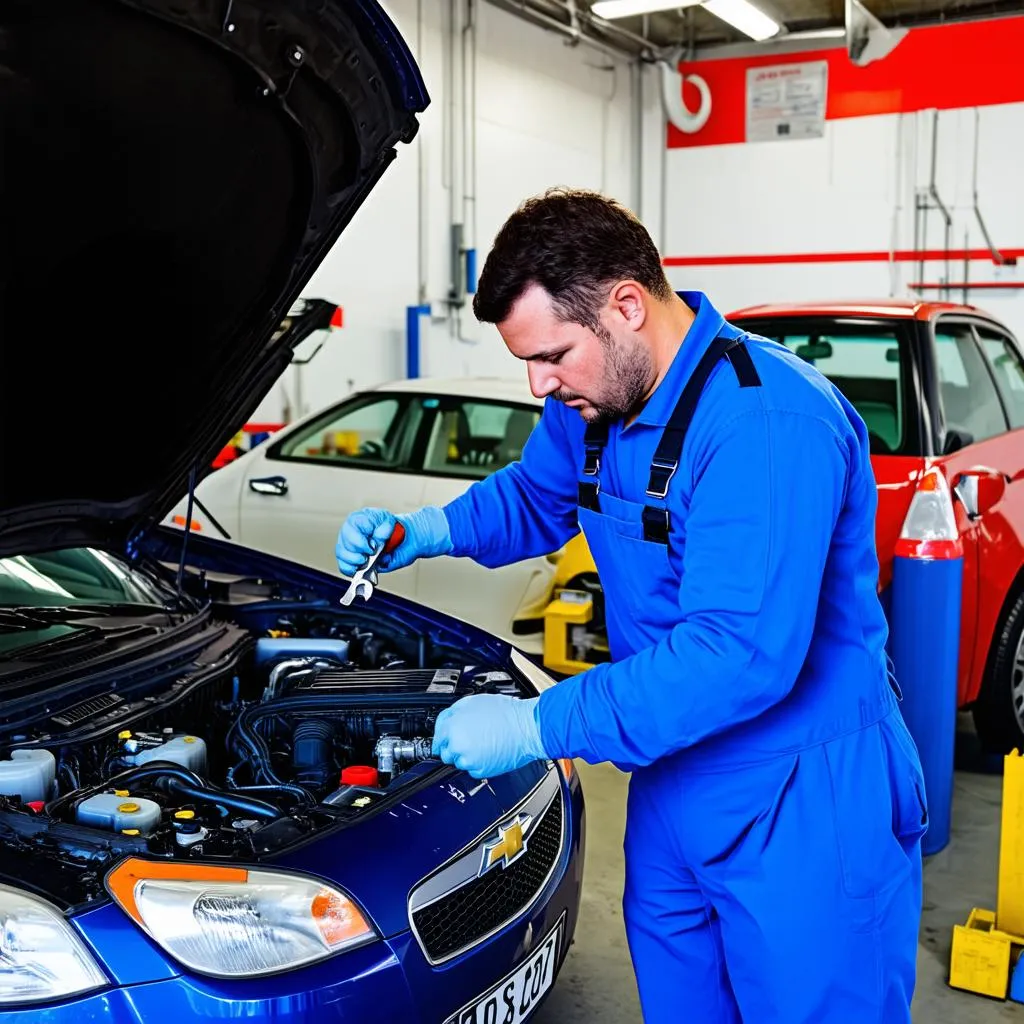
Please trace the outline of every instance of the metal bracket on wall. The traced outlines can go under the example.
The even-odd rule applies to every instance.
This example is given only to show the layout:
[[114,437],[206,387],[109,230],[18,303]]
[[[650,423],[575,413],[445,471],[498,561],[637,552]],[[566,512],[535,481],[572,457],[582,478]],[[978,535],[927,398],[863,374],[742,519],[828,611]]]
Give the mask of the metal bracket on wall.
[[[944,280],[948,282],[950,275],[950,236],[952,228],[952,215],[939,194],[936,182],[937,176],[937,148],[939,121],[939,112],[936,108],[933,112],[933,123],[931,137],[931,153],[930,178],[928,187],[916,189],[914,215],[914,249],[923,252],[926,247],[928,213],[936,209],[941,212],[944,223],[944,250],[946,254]],[[925,262],[923,258],[919,262],[918,280],[925,280]],[[948,285],[944,289],[948,299]]]

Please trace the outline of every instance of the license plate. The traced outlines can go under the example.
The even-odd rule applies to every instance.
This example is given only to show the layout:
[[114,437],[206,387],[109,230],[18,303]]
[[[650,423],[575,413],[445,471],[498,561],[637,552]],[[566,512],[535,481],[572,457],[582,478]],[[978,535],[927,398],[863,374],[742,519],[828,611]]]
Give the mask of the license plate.
[[527,1019],[553,982],[564,930],[565,916],[564,912],[557,924],[522,963],[501,981],[448,1018],[444,1024],[519,1024]]

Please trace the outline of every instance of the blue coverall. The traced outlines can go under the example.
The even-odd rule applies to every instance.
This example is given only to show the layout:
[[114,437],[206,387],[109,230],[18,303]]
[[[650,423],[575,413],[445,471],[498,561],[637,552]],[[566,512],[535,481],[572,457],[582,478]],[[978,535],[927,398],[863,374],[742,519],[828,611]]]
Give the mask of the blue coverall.
[[[539,720],[546,754],[612,762],[632,773],[626,810],[624,917],[645,1020],[650,1024],[805,1024],[901,1024],[910,1020],[921,903],[921,838],[928,823],[918,751],[903,723],[884,647],[888,629],[877,593],[878,568],[874,534],[877,495],[864,422],[827,379],[780,344],[738,331],[698,292],[682,292],[696,318],[663,380],[632,424],[610,423],[605,443],[573,410],[550,398],[519,462],[495,473],[445,507],[455,554],[492,567],[556,550],[582,527],[601,578],[612,661],[557,683],[540,697]],[[703,359],[706,384],[692,393],[678,466],[652,460],[688,382],[696,379]],[[719,358],[720,349],[737,337],[742,342]]]

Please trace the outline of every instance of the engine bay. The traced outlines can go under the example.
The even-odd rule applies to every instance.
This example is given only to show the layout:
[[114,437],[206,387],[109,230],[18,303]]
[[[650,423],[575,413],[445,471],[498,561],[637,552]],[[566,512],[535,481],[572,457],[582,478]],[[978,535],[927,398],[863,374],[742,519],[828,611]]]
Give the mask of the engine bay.
[[327,828],[338,827],[389,805],[396,793],[447,768],[430,754],[436,716],[458,697],[477,692],[520,693],[519,685],[506,670],[483,659],[473,663],[465,650],[431,641],[381,617],[321,610],[266,613],[269,601],[257,610],[233,609],[226,615],[210,614],[203,645],[172,653],[142,677],[134,663],[131,677],[115,674],[66,701],[40,701],[32,712],[0,727],[0,874],[22,878],[42,871],[49,895],[71,907],[101,894],[104,871],[121,856],[253,860],[274,854]]

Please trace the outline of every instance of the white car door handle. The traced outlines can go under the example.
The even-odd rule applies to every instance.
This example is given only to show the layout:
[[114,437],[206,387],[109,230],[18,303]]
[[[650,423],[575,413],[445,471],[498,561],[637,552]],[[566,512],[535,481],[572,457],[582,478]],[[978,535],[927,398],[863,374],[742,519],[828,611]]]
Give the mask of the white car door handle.
[[249,486],[252,491],[259,494],[282,496],[287,494],[288,488],[287,480],[282,476],[274,476],[270,477],[249,479]]

